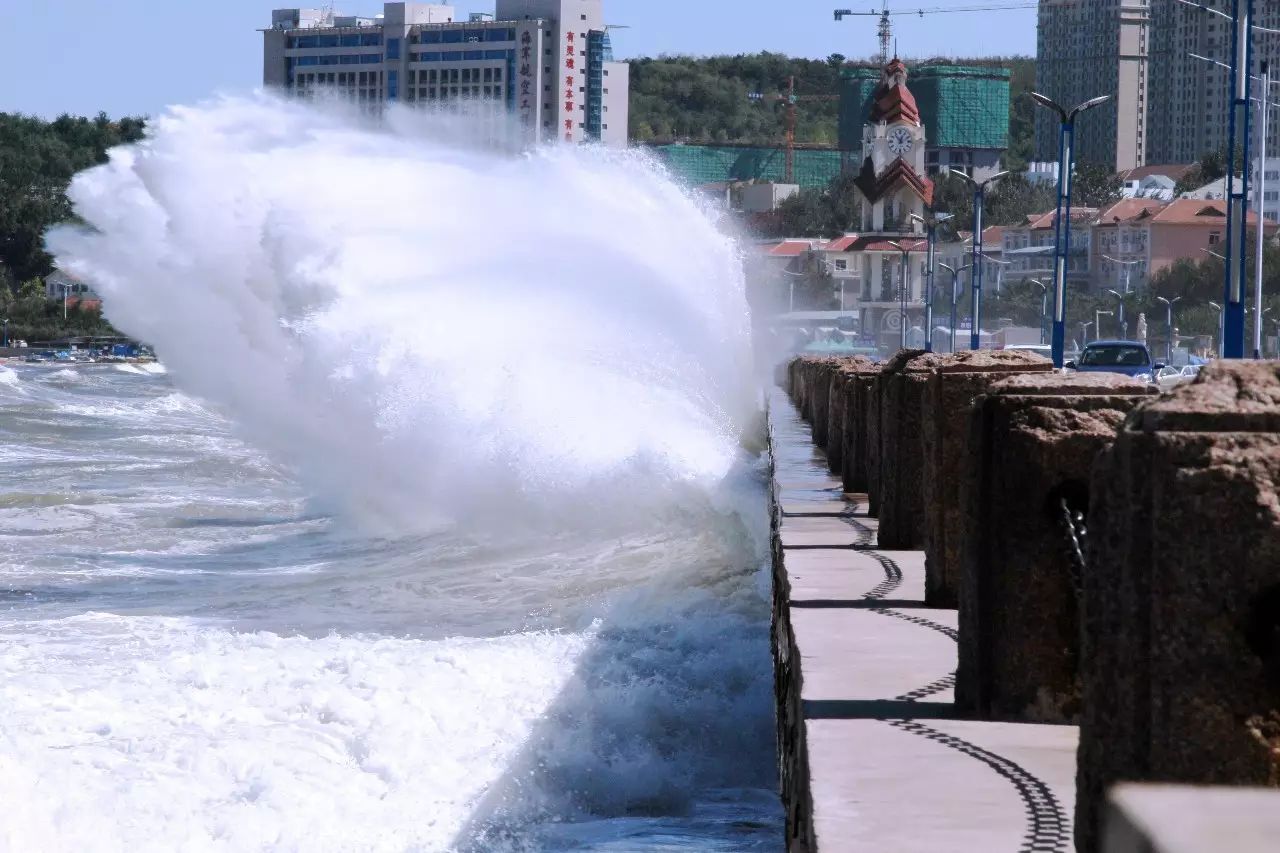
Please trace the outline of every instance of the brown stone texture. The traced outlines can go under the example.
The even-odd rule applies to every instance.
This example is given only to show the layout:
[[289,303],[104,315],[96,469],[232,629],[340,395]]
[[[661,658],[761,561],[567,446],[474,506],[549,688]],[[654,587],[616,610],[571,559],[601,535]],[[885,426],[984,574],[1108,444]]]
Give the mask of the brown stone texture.
[[921,474],[922,507],[925,517],[926,601],[930,606],[956,608],[962,549],[967,523],[960,499],[960,492],[970,452],[969,412],[973,401],[995,382],[1018,373],[1048,374],[1053,368],[1052,363],[1038,354],[1020,351],[976,350],[940,356],[928,381],[922,431],[924,453]]
[[845,414],[844,448],[842,455],[842,478],[844,491],[859,494],[868,492],[868,457],[870,450],[866,413],[881,365],[875,362],[867,361],[849,365],[844,368],[846,379],[844,402]]
[[1073,722],[1079,714],[1079,611],[1059,501],[1065,496],[1073,507],[1087,511],[1089,478],[1094,458],[1112,443],[1127,413],[1156,392],[1154,388],[1115,374],[1025,373],[997,381],[974,403],[968,416],[970,444],[963,452],[967,467],[950,469],[961,485],[957,498],[959,509],[946,544],[960,549],[957,582],[960,613],[959,663],[956,688],[956,706],[981,718],[1052,723]]
[[828,396],[828,424],[825,448],[829,469],[833,473],[842,475],[846,449],[849,443],[848,433],[855,430],[850,430],[850,424],[857,425],[856,412],[850,413],[857,371],[874,367],[874,361],[864,356],[854,356],[840,359],[831,372],[830,385]]
[[1097,852],[1105,789],[1119,780],[1280,786],[1280,487],[1280,365],[1262,362],[1226,362],[1207,367],[1195,381],[1132,412],[1112,447],[1097,458],[1091,487],[1089,567],[1084,581],[1081,660],[1083,709],[1079,758],[1076,840],[1081,853]]
[[879,490],[878,501],[873,498],[873,505],[878,513],[878,546],[887,549],[912,550],[922,547],[925,531],[921,474],[923,467],[923,415],[930,374],[944,356],[917,350],[901,350],[887,363],[879,376],[879,464],[873,466],[879,475],[873,486]]

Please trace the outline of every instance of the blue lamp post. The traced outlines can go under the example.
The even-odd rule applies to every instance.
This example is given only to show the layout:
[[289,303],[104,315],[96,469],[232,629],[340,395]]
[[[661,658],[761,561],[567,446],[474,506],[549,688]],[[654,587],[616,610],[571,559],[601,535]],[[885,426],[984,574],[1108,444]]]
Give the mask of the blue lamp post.
[[925,326],[926,330],[925,347],[926,352],[933,352],[933,301],[935,290],[935,280],[937,228],[940,224],[952,218],[952,214],[938,214],[928,210],[925,218],[913,213],[909,214],[910,219],[920,223],[926,229],[927,245],[925,308]]
[[972,287],[972,309],[971,350],[977,350],[980,345],[981,298],[983,275],[982,252],[983,212],[986,191],[988,186],[1008,174],[1008,171],[1001,171],[982,181],[977,181],[969,175],[960,171],[948,169],[948,174],[955,176],[974,186],[974,232],[971,263],[975,272],[971,273]]
[[959,292],[959,277],[961,273],[972,268],[972,264],[966,264],[957,268],[944,263],[938,265],[951,272],[952,277],[950,328],[950,352],[955,353],[956,344],[957,305]]
[[1078,115],[1109,100],[1111,95],[1099,96],[1086,101],[1068,111],[1047,96],[1032,91],[1031,97],[1040,105],[1053,110],[1058,114],[1061,123],[1058,186],[1058,200],[1055,223],[1053,323],[1051,340],[1052,356],[1055,367],[1062,368],[1064,359],[1065,335],[1066,271],[1070,242],[1070,204],[1071,182],[1074,154],[1074,125]]

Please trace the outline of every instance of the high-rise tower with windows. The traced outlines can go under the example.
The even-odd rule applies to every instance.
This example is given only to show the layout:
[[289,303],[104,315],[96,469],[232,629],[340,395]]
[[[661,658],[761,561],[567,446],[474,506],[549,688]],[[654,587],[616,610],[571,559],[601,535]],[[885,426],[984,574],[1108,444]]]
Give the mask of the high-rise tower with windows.
[[389,1],[376,17],[345,16],[314,9],[273,10],[271,28],[264,30],[264,84],[302,95],[326,89],[373,107],[392,101],[410,104],[439,105],[458,103],[513,112],[530,141],[600,142],[621,147],[627,144],[629,65],[614,61],[600,0],[498,0],[494,15],[475,14],[459,22],[451,5]]

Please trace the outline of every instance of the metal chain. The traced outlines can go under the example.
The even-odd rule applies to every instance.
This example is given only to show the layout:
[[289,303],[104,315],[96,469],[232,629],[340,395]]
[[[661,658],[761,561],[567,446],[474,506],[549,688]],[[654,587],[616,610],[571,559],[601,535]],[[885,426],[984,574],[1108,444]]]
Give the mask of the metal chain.
[[1060,499],[1061,515],[1066,542],[1066,555],[1068,560],[1073,588],[1078,600],[1083,593],[1083,579],[1086,567],[1087,531],[1086,518],[1084,512],[1073,510],[1064,496]]

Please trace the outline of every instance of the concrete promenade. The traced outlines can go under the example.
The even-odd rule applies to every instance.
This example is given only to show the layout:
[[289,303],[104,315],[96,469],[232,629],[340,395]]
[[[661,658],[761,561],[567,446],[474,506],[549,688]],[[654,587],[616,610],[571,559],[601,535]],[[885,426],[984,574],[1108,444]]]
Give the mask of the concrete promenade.
[[769,401],[775,472],[775,655],[777,659],[780,744],[790,851],[902,853],[1073,851],[1070,817],[1074,809],[1077,731],[1074,727],[984,722],[961,719],[954,709],[952,691],[957,660],[957,611],[924,607],[924,552],[876,550],[876,520],[868,517],[866,496],[845,494],[786,394],[774,388]]

